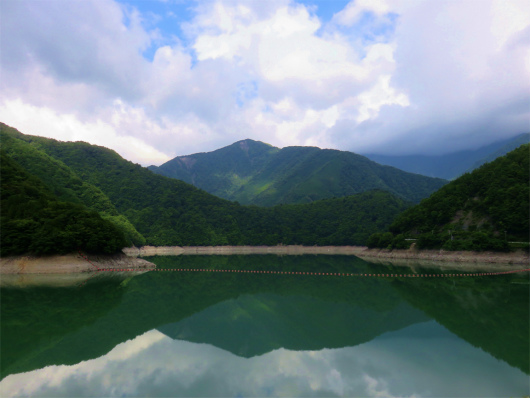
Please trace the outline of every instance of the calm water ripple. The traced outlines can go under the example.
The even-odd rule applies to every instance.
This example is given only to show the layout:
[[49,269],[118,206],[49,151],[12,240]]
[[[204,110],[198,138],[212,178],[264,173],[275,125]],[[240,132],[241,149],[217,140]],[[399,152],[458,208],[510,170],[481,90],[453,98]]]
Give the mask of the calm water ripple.
[[366,274],[441,273],[416,267],[412,269],[369,263],[352,256],[185,256],[149,258],[161,269],[266,270],[274,272],[194,272],[100,273],[55,284],[41,282],[23,286],[3,283],[1,301],[1,371],[0,392],[2,396],[68,397],[87,396],[195,396],[200,397],[259,396],[478,397],[522,397],[530,394],[528,379],[530,373],[529,274],[525,273],[490,276],[427,278],[360,278],[318,277],[306,273]]

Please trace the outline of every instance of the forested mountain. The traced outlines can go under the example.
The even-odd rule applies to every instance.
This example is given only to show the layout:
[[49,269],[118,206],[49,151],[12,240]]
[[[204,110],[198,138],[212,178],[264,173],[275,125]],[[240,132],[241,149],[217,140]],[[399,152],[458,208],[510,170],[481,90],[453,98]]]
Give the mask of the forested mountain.
[[368,245],[374,247],[407,247],[405,238],[417,238],[418,248],[442,248],[450,250],[508,250],[508,241],[516,241],[529,242],[530,210],[530,144],[525,144],[510,153],[482,166],[471,173],[467,173],[443,187],[428,198],[398,216],[389,228],[389,232],[376,234],[370,237]]
[[382,166],[362,156],[349,152],[308,147],[288,147],[281,149],[256,141],[246,139],[212,152],[195,154],[175,158],[158,167],[150,165],[149,169],[156,173],[187,182],[217,196],[245,204],[253,204],[263,206],[272,206],[278,204],[307,203],[321,199],[347,196],[375,189],[390,192],[405,200],[418,202],[445,184],[444,180],[431,178],[401,171],[392,167]]
[[13,160],[2,149],[1,154],[1,163],[0,184],[1,230],[2,236],[0,250],[2,256],[9,255],[31,253],[39,254],[66,253],[79,249],[90,252],[113,253],[120,250],[127,244],[123,232],[111,222],[103,219],[96,211],[92,211],[82,204],[60,201],[40,179],[30,174]]
[[271,157],[278,153],[279,149],[258,141],[248,139],[212,152],[177,157],[165,163],[159,167],[153,166],[148,167],[152,172],[184,181],[222,198],[229,199],[257,173],[261,170]]
[[371,154],[364,154],[370,159],[381,164],[395,167],[412,173],[416,173],[427,176],[448,179],[454,179],[466,172],[470,172],[487,162],[491,162],[498,157],[506,154],[523,144],[530,142],[530,133],[525,133],[509,139],[496,142],[475,150],[459,151],[451,154],[435,156],[419,155],[412,155],[398,156]]
[[[125,160],[112,150],[79,142],[64,142],[38,137],[24,135],[6,125],[0,125],[2,149],[11,160],[15,161],[29,175],[40,177],[43,185],[63,201],[89,207],[114,224],[127,236],[130,243],[140,242],[155,245],[268,245],[285,244],[328,245],[364,244],[371,234],[388,227],[395,216],[410,205],[388,192],[372,191],[344,198],[323,200],[303,205],[286,205],[269,208],[247,207],[218,198],[184,182],[155,174],[145,168]],[[2,241],[6,238],[3,232]]]
[[522,145],[530,143],[530,133],[525,133],[527,134],[522,134],[514,138],[503,144],[492,152],[485,156],[477,160],[466,172],[470,172],[484,164],[492,161],[499,157],[504,155],[512,151]]
[[75,172],[59,160],[49,155],[40,148],[40,142],[44,142],[36,137],[24,136],[17,131],[5,125],[0,124],[0,136],[2,147],[6,154],[27,172],[41,180],[45,185],[60,201],[81,204],[99,213],[101,217],[110,221],[122,230],[127,241],[136,245],[145,245],[145,239],[137,231],[127,218],[120,214],[110,200],[102,191],[91,184],[81,180]]

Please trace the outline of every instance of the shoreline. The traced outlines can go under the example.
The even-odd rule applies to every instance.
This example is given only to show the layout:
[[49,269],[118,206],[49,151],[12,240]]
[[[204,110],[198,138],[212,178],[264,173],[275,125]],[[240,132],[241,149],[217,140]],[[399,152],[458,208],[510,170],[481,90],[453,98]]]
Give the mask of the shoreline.
[[85,273],[91,273],[103,268],[128,269],[134,268],[140,271],[156,268],[156,266],[146,260],[136,257],[132,257],[122,253],[114,255],[82,255],[74,253],[63,255],[39,256],[9,256],[0,258],[0,275],[15,274],[62,274]]
[[530,256],[521,250],[509,253],[493,252],[467,252],[461,251],[455,252],[440,250],[403,250],[369,249],[364,246],[308,246],[293,245],[289,246],[191,246],[187,247],[173,246],[165,246],[157,247],[151,246],[124,248],[122,253],[114,255],[90,255],[86,256],[76,253],[64,255],[39,256],[11,256],[0,258],[0,275],[57,274],[92,273],[99,268],[130,269],[144,271],[156,268],[154,264],[142,258],[159,255],[278,255],[352,255],[373,263],[390,264],[404,266],[420,266],[442,268],[456,268],[464,270],[487,269],[504,269],[508,266],[512,269],[523,269],[528,268]]
[[187,247],[173,246],[151,246],[124,248],[123,251],[126,255],[134,257],[143,257],[159,255],[233,255],[264,254],[287,255],[302,255],[306,254],[323,255],[351,255],[372,260],[376,259],[388,261],[401,260],[425,260],[431,262],[455,262],[497,264],[517,264],[528,265],[530,258],[529,254],[520,250],[508,253],[498,252],[447,251],[441,250],[422,250],[412,249],[404,250],[370,249],[365,246],[308,246],[292,245],[290,246],[191,246]]

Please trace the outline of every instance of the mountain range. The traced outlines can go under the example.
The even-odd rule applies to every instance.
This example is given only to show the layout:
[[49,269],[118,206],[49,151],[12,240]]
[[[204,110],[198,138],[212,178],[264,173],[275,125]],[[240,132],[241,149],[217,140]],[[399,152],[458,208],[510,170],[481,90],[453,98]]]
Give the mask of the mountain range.
[[474,150],[460,151],[444,155],[435,156],[419,155],[397,156],[372,154],[363,155],[378,163],[395,167],[402,170],[427,176],[441,178],[451,180],[458,177],[466,172],[470,172],[485,163],[490,162],[522,145],[530,142],[530,133],[524,133],[509,139],[498,141]]
[[308,203],[321,199],[347,196],[375,189],[389,192],[407,201],[418,202],[444,185],[447,181],[401,171],[393,167],[379,165],[365,157],[351,152],[309,147],[287,147],[280,149],[265,143],[249,139],[245,139],[223,148],[210,152],[177,157],[157,167],[153,166],[148,167],[152,172],[187,182],[216,196],[245,204],[264,206],[293,203]]
[[[66,253],[81,249],[91,252],[114,252],[126,245],[185,246],[248,245],[363,245],[401,247],[407,238],[418,238],[420,247],[443,247],[450,250],[508,250],[507,241],[528,241],[529,151],[525,145],[445,185],[445,181],[403,172],[391,167],[380,166],[361,156],[346,152],[297,147],[278,149],[262,143],[246,140],[214,152],[186,159],[193,169],[210,168],[225,156],[225,170],[239,170],[248,183],[240,186],[237,192],[248,192],[265,180],[269,185],[255,198],[264,199],[273,197],[309,200],[306,195],[327,196],[336,188],[335,195],[357,189],[365,191],[353,195],[319,200],[303,204],[282,204],[270,207],[246,206],[217,197],[183,181],[163,176],[124,159],[112,150],[80,142],[63,142],[46,138],[25,135],[6,125],[0,124],[2,169],[1,182],[1,255]],[[402,213],[414,204],[402,197],[409,193],[418,200],[437,184],[444,186],[409,212]],[[453,243],[447,243],[449,229],[459,238]],[[223,179],[215,175],[210,181],[217,181],[218,187],[224,187]],[[369,240],[370,236],[378,233],[385,235]],[[212,153],[219,158],[209,163]],[[218,174],[226,179],[231,172]]]
[[[509,250],[509,241],[522,242],[529,242],[530,208],[530,144],[524,144],[509,153],[481,166],[470,173],[465,174],[449,183],[419,204],[406,210],[397,217],[389,228],[389,232],[372,236],[368,242],[368,246],[381,247],[393,246],[405,249],[407,243],[406,238],[416,238],[418,248],[457,250]],[[523,246],[528,250],[528,243]]]
[[[111,150],[81,142],[62,142],[45,138],[25,135],[8,126],[0,124],[2,156],[17,172],[3,174],[1,196],[2,255],[21,254],[26,252],[43,253],[76,251],[79,247],[95,252],[100,251],[119,250],[120,237],[114,233],[116,244],[107,248],[108,221],[118,228],[128,245],[184,246],[301,244],[306,245],[362,245],[371,234],[387,227],[395,216],[411,205],[387,191],[374,190],[347,197],[317,201],[307,204],[293,204],[268,208],[245,206],[219,198],[182,181],[158,175],[121,157]],[[84,227],[81,218],[97,224],[97,245],[88,241],[90,234],[83,234]],[[58,210],[59,206],[68,206],[67,216]],[[75,204],[77,211],[68,204]]]

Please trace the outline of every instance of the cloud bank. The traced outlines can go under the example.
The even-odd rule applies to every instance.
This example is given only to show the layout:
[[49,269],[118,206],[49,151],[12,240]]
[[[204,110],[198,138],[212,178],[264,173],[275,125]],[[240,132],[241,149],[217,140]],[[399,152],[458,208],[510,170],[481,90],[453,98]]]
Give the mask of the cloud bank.
[[353,0],[341,9],[333,9],[331,18],[323,18],[324,10],[310,4],[284,0],[254,2],[213,0],[181,4],[148,2],[141,3],[108,0],[58,1],[6,0],[2,2],[1,49],[0,120],[26,133],[66,140],[81,140],[112,148],[126,158],[142,164],[159,164],[175,156],[212,150],[244,138],[258,139],[276,146],[309,145],[365,153],[408,154],[437,154],[477,147],[530,130],[530,3],[523,0],[482,0],[479,5],[472,1]]

